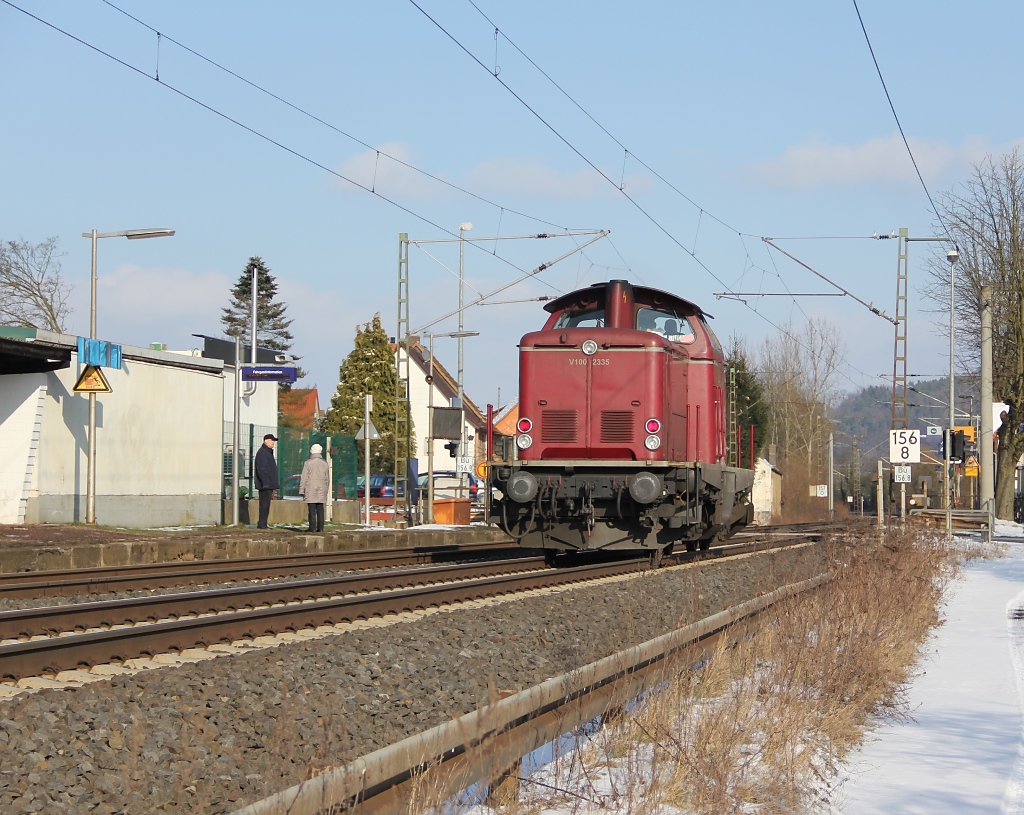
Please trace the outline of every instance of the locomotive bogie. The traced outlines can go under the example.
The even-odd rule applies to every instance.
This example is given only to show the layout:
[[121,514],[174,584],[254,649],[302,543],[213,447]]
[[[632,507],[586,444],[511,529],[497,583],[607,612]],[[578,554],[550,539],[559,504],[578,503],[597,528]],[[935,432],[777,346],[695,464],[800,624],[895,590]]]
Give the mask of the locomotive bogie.
[[525,460],[492,469],[492,483],[503,495],[496,505],[498,523],[523,546],[570,551],[629,549],[661,549],[676,542],[706,546],[712,539],[726,536],[749,521],[749,493],[754,479],[751,470],[691,462],[644,461],[625,468],[623,461],[533,461]]

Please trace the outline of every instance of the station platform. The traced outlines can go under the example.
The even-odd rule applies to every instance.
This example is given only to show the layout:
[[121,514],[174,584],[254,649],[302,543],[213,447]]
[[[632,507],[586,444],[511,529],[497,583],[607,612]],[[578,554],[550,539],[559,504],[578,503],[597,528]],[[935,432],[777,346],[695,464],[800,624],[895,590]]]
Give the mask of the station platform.
[[253,527],[205,527],[153,530],[135,530],[100,526],[43,524],[39,525],[0,525],[0,573],[81,568],[175,561],[210,560],[241,557],[392,548],[451,546],[468,543],[509,541],[499,528],[478,524],[467,526],[426,525],[403,529],[349,525],[329,526],[322,534],[305,533],[304,526],[273,525],[267,530],[258,530]]

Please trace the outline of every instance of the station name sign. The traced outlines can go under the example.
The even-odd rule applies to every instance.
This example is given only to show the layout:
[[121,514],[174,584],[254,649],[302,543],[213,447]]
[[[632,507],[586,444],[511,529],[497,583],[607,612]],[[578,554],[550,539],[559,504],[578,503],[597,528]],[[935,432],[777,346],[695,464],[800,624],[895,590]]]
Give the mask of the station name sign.
[[252,366],[242,366],[242,380],[252,382],[266,381],[295,383],[297,379],[297,369],[294,367],[274,367]]

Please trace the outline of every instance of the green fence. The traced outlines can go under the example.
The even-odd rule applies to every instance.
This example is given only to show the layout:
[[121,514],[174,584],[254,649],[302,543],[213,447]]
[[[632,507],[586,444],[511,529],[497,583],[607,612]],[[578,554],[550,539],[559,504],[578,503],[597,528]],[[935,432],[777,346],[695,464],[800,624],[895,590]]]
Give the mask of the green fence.
[[[289,428],[244,424],[240,427],[239,472],[240,493],[253,496],[253,456],[263,443],[263,436],[270,432],[279,438],[274,454],[278,464],[281,497],[299,497],[298,489],[303,466],[308,457],[311,444],[319,443],[324,449],[323,456],[327,457],[327,434]],[[357,448],[353,435],[330,434],[330,450],[333,478],[333,495],[335,499],[356,498]],[[224,422],[223,497],[229,497],[232,477],[232,427],[230,422]]]
[[357,448],[355,438],[349,435],[320,433],[290,428],[281,428],[278,433],[279,439],[275,452],[277,457],[281,486],[281,498],[297,497],[302,469],[309,456],[310,447],[314,444],[321,444],[325,460],[328,454],[328,436],[330,436],[330,456],[332,463],[333,484],[332,493],[334,499],[354,499],[356,495],[357,461]]

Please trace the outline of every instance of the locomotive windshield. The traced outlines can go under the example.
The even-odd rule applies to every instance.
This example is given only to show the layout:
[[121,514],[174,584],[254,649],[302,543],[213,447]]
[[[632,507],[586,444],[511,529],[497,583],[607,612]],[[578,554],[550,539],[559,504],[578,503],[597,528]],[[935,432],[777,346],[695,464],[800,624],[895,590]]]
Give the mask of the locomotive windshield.
[[603,308],[574,311],[570,310],[563,311],[557,318],[553,328],[580,328],[603,327],[605,323],[605,313]]
[[706,321],[702,320],[705,329],[711,340],[713,346],[718,353],[723,353],[723,349],[719,340],[711,328],[710,324]]
[[687,318],[674,311],[643,307],[637,313],[637,329],[657,334],[673,342],[688,344],[694,342],[696,335]]

